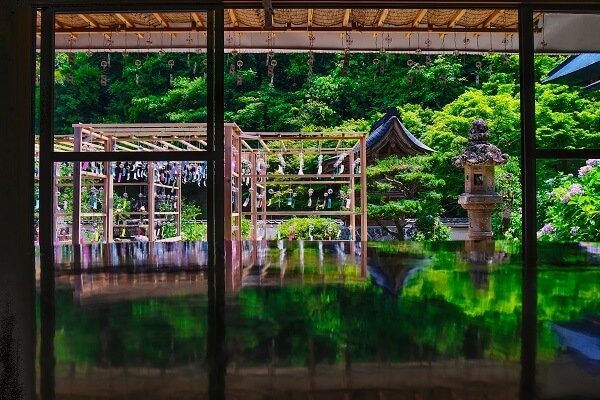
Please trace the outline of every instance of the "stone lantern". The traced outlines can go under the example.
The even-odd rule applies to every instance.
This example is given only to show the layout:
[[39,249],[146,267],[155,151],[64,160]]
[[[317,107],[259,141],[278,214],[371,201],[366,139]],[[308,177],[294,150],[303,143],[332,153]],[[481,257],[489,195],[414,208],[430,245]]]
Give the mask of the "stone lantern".
[[451,160],[456,167],[464,168],[465,184],[465,193],[459,196],[458,203],[468,211],[469,225],[468,238],[473,240],[488,239],[493,237],[491,226],[491,213],[503,200],[495,191],[494,172],[495,166],[505,164],[508,160],[508,154],[502,154],[496,146],[488,143],[489,133],[486,123],[481,119],[476,119],[472,124],[469,131],[469,143],[458,156]]

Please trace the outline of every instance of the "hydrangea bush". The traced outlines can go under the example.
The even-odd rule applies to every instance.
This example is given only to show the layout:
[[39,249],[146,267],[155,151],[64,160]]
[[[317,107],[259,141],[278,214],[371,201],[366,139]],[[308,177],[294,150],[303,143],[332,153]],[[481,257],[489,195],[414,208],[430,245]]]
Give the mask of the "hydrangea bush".
[[538,240],[549,241],[600,241],[600,159],[591,159],[586,161],[586,165],[581,167],[576,174],[560,174],[555,178],[546,181],[546,189],[540,196],[538,206],[546,212],[543,218],[543,224],[537,234]]

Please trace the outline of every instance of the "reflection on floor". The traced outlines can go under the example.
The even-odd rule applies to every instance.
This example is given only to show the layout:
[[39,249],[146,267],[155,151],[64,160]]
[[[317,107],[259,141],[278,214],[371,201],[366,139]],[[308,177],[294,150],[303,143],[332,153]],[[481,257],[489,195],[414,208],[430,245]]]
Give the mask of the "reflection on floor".
[[[156,399],[209,398],[209,382],[225,382],[212,392],[220,399],[516,399],[521,393],[521,306],[522,272],[519,254],[511,245],[491,242],[451,242],[442,244],[319,242],[245,242],[228,249],[222,305],[210,298],[210,272],[205,266],[207,247],[202,244],[175,244],[161,249],[135,246],[117,248],[120,262],[129,260],[126,267],[86,263],[79,272],[66,263],[56,271],[55,377],[57,398]],[[584,266],[597,258],[597,252],[575,252],[572,247],[552,266],[541,268],[537,274],[538,306],[537,343],[537,385],[540,399],[595,398],[600,391],[600,366],[559,340],[553,326],[575,326],[586,315],[600,315],[600,268]],[[144,262],[153,253],[153,260],[185,261],[164,268]],[[568,255],[572,267],[564,267]]]

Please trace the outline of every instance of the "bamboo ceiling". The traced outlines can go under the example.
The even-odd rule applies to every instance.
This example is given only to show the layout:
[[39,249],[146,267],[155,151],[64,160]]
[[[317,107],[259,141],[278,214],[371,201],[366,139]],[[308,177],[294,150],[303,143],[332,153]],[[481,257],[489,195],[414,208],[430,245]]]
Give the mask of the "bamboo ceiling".
[[[224,15],[226,51],[237,50],[244,52],[287,51],[304,51],[308,50],[340,52],[346,49],[357,52],[386,50],[399,52],[420,49],[424,52],[449,52],[457,49],[466,52],[501,51],[518,52],[518,13],[516,9],[326,9],[275,8],[266,20],[264,9],[226,9]],[[131,51],[201,51],[206,48],[207,13],[202,11],[191,12],[72,14],[57,14],[55,19],[56,45],[57,50],[96,51],[124,50]],[[542,32],[545,25],[565,28],[564,23],[549,24],[557,14],[533,13],[537,32]],[[568,46],[574,47],[598,35],[587,32],[579,37],[575,36],[560,40],[572,40]],[[600,24],[595,20],[582,22],[590,29],[596,29]],[[558,51],[558,40],[547,41],[550,50],[554,44]],[[37,28],[40,33],[41,17],[38,12]],[[312,33],[314,40],[311,46],[309,39]]]

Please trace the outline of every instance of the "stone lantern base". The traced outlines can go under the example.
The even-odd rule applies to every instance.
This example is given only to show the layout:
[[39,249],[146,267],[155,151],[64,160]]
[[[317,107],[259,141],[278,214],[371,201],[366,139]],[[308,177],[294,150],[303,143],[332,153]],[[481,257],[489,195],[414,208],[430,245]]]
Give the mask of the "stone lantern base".
[[493,233],[491,227],[491,212],[502,202],[502,198],[497,193],[487,194],[474,194],[464,193],[459,196],[458,202],[462,207],[468,211],[469,224],[468,235],[468,239],[475,240],[489,239],[493,238]]

